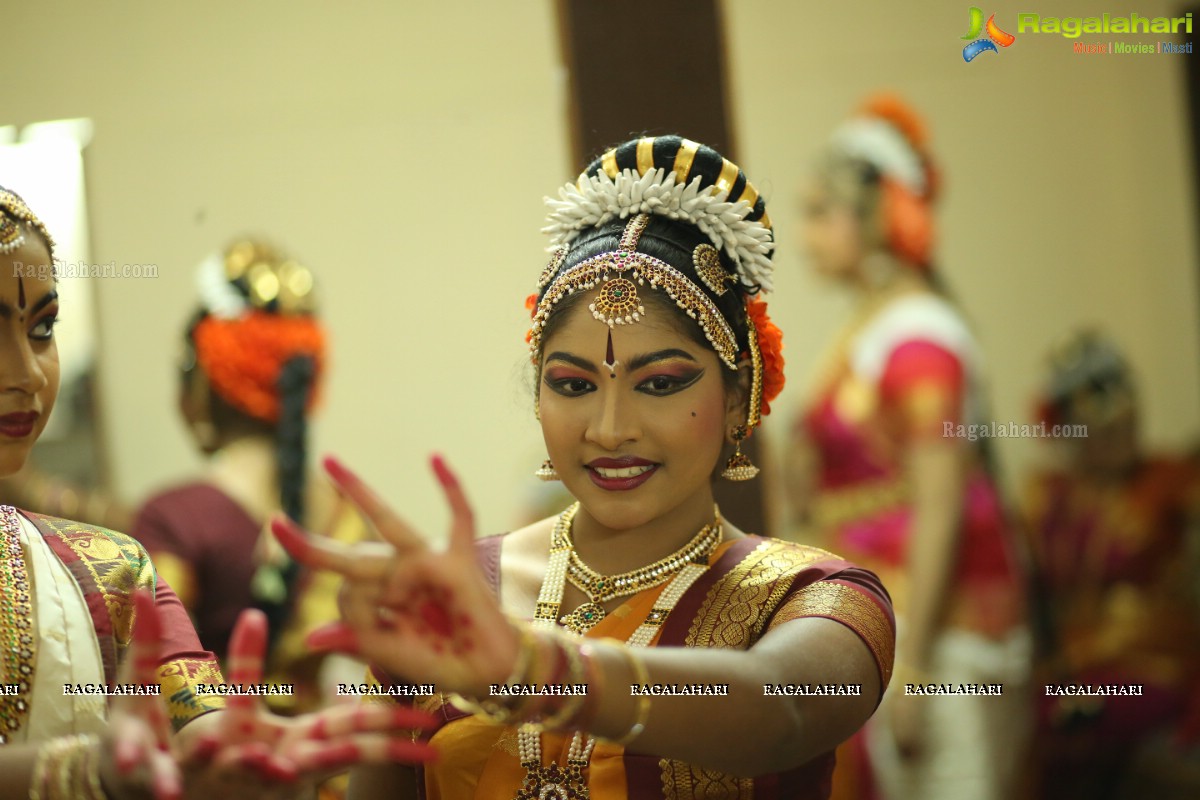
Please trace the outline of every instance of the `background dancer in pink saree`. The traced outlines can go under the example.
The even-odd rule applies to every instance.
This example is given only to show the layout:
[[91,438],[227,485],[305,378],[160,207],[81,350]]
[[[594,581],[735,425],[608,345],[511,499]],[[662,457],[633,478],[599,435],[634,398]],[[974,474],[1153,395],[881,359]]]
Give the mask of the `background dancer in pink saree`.
[[[553,255],[536,280],[529,339],[537,389],[535,405],[549,457],[537,473],[561,481],[577,501],[561,513],[509,534],[477,540],[464,489],[439,457],[432,465],[454,512],[448,549],[433,549],[342,464],[328,460],[330,476],[375,524],[386,545],[333,546],[280,519],[275,531],[298,559],[345,574],[344,622],[313,639],[314,644],[352,650],[370,659],[380,686],[435,683],[439,693],[421,701],[443,720],[431,739],[442,755],[437,765],[364,769],[351,777],[352,797],[449,799],[826,798],[835,747],[870,716],[890,675],[894,634],[888,595],[872,574],[825,551],[742,532],[713,505],[713,481],[752,479],[758,471],[738,446],[757,427],[783,382],[780,340],[759,293],[771,288],[772,231],[763,200],[742,171],[713,150],[677,136],[635,139],[605,153],[549,202]],[[559,696],[543,689],[582,684],[588,693]]]
[[[979,348],[960,311],[946,295],[932,263],[938,178],[927,153],[924,126],[911,110],[895,98],[877,98],[839,128],[821,157],[807,197],[806,246],[815,269],[857,293],[859,312],[834,343],[806,410],[794,429],[792,496],[810,499],[800,514],[819,542],[879,573],[895,599],[899,625],[896,687],[910,683],[1005,684],[1004,697],[913,697],[894,688],[863,738],[841,751],[838,784],[847,796],[871,797],[873,779],[887,798],[1004,798],[1021,753],[1025,700],[1021,693],[1029,659],[1020,581],[1002,508],[984,456],[965,440],[946,436],[946,425],[980,421],[982,370]],[[871,767],[863,769],[863,744]]]

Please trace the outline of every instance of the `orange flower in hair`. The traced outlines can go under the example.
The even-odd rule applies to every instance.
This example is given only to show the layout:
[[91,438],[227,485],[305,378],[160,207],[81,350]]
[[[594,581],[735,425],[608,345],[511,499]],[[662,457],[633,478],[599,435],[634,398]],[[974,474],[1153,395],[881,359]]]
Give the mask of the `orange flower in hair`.
[[941,188],[941,175],[931,159],[928,148],[929,138],[927,125],[921,115],[899,96],[884,93],[876,95],[868,99],[860,109],[860,113],[884,120],[900,132],[923,161],[925,171],[926,187],[921,198],[928,202],[933,202],[939,197]]
[[917,151],[924,153],[928,143],[927,126],[919,114],[905,101],[893,94],[878,94],[868,99],[861,108],[862,113],[885,120],[899,130]]
[[239,318],[229,320],[208,315],[196,325],[193,334],[197,360],[217,395],[242,412],[267,423],[277,423],[280,413],[280,392],[278,383],[284,364],[295,356],[309,356],[314,360],[315,374],[308,407],[314,405],[325,353],[324,331],[311,316],[286,316],[255,310]]
[[[538,297],[537,293],[531,293],[525,300],[525,307],[530,313],[531,319],[536,312]],[[532,329],[531,329],[526,332],[525,341],[528,345],[531,342],[533,334]]]
[[762,361],[762,391],[761,414],[765,416],[770,413],[770,402],[777,398],[783,389],[785,384],[782,332],[768,316],[766,301],[750,297],[745,310],[756,327]]

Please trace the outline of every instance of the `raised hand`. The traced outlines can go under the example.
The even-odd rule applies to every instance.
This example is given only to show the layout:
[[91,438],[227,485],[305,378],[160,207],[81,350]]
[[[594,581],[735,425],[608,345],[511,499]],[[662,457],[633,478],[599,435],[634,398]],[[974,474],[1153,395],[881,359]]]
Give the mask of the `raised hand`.
[[313,647],[357,654],[384,668],[394,679],[437,686],[437,690],[482,696],[489,685],[506,679],[518,659],[519,634],[505,617],[479,569],[475,554],[473,512],[458,481],[440,457],[432,458],[432,467],[453,513],[448,547],[435,551],[422,536],[405,523],[355,474],[330,457],[323,464],[334,484],[374,526],[383,541],[345,545],[309,535],[283,516],[272,520],[272,531],[293,557],[310,567],[338,572],[346,578],[342,596],[343,621],[315,632],[308,640]]
[[[171,728],[161,698],[153,695],[122,695],[114,698],[111,707],[109,734],[104,740],[100,762],[100,779],[110,798],[144,797],[148,790],[157,800],[173,800],[182,794],[181,774],[170,750]],[[130,646],[117,678],[121,684],[157,685],[161,634],[161,623],[154,601],[148,592],[140,590],[132,595],[135,623]]]
[[[246,771],[251,772],[264,792],[270,784],[321,778],[359,763],[420,762],[436,758],[436,753],[427,743],[412,741],[410,730],[433,725],[433,717],[415,710],[380,704],[349,704],[294,718],[279,717],[268,711],[258,697],[236,693],[228,697],[226,708],[203,735],[191,739],[180,755],[189,788],[218,781],[228,782],[232,777],[245,794]],[[266,616],[254,609],[241,614],[230,641],[227,680],[230,684],[252,685],[261,683],[267,638]]]

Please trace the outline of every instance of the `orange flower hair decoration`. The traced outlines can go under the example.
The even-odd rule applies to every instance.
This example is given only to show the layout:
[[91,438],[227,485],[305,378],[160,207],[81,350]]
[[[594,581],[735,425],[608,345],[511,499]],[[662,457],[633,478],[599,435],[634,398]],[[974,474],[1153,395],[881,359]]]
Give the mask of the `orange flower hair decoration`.
[[[306,355],[313,359],[317,376],[321,375],[325,352],[325,335],[316,321],[309,316],[287,317],[254,309],[240,319],[223,319],[209,315],[199,322],[193,332],[197,362],[203,370],[214,390],[224,400],[248,415],[271,424],[278,422],[280,414],[280,390],[278,384],[284,363],[297,356]],[[313,381],[313,390],[308,404],[311,409],[317,398],[318,378]]]
[[[532,319],[536,312],[538,301],[538,297],[537,293],[532,293],[525,298],[525,307]],[[528,329],[525,335],[525,341],[527,345],[532,341],[533,333],[532,329]]]
[[235,408],[256,419],[272,424],[279,422],[282,396],[279,381],[286,362],[304,355],[313,360],[314,372],[307,407],[314,406],[326,351],[325,332],[312,313],[314,309],[313,278],[306,268],[261,242],[246,240],[234,243],[221,255],[214,255],[202,263],[196,277],[205,314],[191,332],[197,361],[216,394]]
[[777,398],[785,386],[785,382],[782,331],[769,317],[766,302],[754,297],[748,299],[746,308],[748,316],[756,328],[762,363],[762,391],[760,409],[761,416],[765,416],[770,413],[770,402]]

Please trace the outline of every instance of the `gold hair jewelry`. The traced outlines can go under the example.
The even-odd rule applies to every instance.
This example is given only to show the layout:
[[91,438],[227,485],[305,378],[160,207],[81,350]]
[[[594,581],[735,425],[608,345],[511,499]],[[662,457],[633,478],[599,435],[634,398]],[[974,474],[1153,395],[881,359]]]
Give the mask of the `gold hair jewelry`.
[[53,256],[54,242],[43,222],[35,215],[29,207],[18,195],[0,186],[0,254],[8,254],[14,252],[26,243],[21,224],[23,223],[35,229],[42,236]]
[[534,473],[535,477],[542,481],[549,482],[558,481],[560,477],[550,459],[546,459],[538,469]]
[[5,214],[0,214],[0,253],[7,254],[14,252],[25,244],[25,239],[19,222]]
[[761,409],[763,389],[763,363],[757,328],[752,315],[748,311],[746,316],[751,372],[750,398],[746,428],[742,438],[748,437],[753,430],[761,424]]
[[542,332],[553,308],[564,298],[576,292],[599,288],[599,293],[589,308],[595,318],[611,327],[640,321],[645,312],[638,295],[638,288],[645,285],[664,291],[689,317],[695,319],[725,366],[737,370],[738,347],[734,332],[712,300],[695,284],[682,273],[663,261],[636,251],[638,241],[649,221],[649,215],[637,214],[625,227],[618,250],[599,254],[559,273],[544,293],[533,316],[530,340],[531,353],[536,362],[542,343]]
[[543,270],[538,279],[536,287],[539,291],[549,284],[562,265],[569,249],[567,245],[560,245],[553,249],[551,259]]
[[238,285],[245,293],[252,308],[274,308],[284,314],[306,314],[315,311],[314,279],[308,268],[286,257],[269,245],[258,241],[243,240],[234,243],[226,249],[223,260],[224,275],[228,282]]
[[711,244],[702,243],[693,250],[693,264],[699,277],[703,282],[716,296],[723,296],[728,290],[725,283],[736,281],[736,278],[725,270],[721,263],[719,252]]
[[731,481],[744,481],[752,479],[757,476],[760,471],[740,449],[740,444],[749,435],[746,426],[738,425],[733,429],[732,436],[735,442],[735,453],[729,458],[721,476]]
[[0,592],[0,647],[4,652],[2,681],[6,686],[15,687],[15,694],[0,694],[0,745],[7,744],[10,738],[21,726],[29,711],[29,700],[36,656],[36,643],[32,624],[33,614],[30,583],[21,542],[21,523],[16,509],[11,506],[0,506]]

